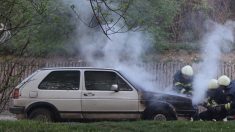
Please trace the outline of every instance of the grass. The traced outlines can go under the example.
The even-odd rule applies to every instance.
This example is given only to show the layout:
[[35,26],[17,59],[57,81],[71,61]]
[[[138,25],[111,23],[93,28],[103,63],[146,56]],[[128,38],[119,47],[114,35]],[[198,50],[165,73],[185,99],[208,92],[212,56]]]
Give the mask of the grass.
[[203,122],[197,121],[199,122],[179,121],[167,122],[145,121],[135,121],[129,122],[125,121],[121,122],[105,122],[83,123],[49,123],[30,121],[0,121],[0,132],[77,132],[75,131],[82,132],[172,132],[213,132],[217,131],[222,132],[230,132],[235,131],[235,122],[232,121],[228,122]]

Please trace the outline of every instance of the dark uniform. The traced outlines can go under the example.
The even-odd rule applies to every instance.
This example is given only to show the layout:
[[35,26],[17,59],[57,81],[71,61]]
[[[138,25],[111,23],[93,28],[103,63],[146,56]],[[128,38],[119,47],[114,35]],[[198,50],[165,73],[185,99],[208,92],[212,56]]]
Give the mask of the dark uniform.
[[228,87],[224,89],[224,92],[226,96],[226,105],[225,103],[224,107],[226,110],[228,115],[235,115],[235,80],[234,80],[230,82],[229,86],[226,86]]
[[212,107],[213,114],[214,112],[216,115],[220,115],[220,116],[225,118],[226,117],[230,115],[235,115],[235,80],[233,80],[228,86],[224,88],[219,88],[222,89],[224,95],[223,97],[225,101],[225,103],[217,105],[217,106]]
[[208,90],[207,95],[207,101],[203,106],[207,108],[207,110],[199,114],[199,118],[203,120],[214,120],[212,119],[218,120],[222,120],[226,117],[226,113],[225,113],[221,111],[222,112],[217,112],[215,108],[214,110],[215,107],[220,105],[221,104],[225,104],[226,102],[226,97],[222,89],[220,88],[216,88],[218,89],[214,89]]
[[226,94],[227,98],[226,98],[228,102],[233,101],[235,100],[235,98],[232,97],[235,97],[235,80],[234,80],[232,81],[231,81],[229,85],[228,84],[227,88],[224,89],[224,93]]
[[187,94],[191,95],[192,93],[192,81],[193,81],[192,77],[187,78],[187,79],[183,77],[183,75],[179,69],[179,72],[178,70],[174,76],[173,85],[173,89],[178,93]]

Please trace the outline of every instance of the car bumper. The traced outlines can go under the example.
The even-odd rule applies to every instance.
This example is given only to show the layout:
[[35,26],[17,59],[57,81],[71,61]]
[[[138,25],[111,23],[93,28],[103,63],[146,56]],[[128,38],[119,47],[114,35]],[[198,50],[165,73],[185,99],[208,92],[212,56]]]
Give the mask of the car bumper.
[[194,117],[196,113],[196,110],[179,110],[181,111],[176,111],[178,117],[190,117],[188,118],[193,117]]
[[25,107],[21,106],[12,106],[14,107],[10,107],[9,110],[11,113],[16,114],[24,114]]

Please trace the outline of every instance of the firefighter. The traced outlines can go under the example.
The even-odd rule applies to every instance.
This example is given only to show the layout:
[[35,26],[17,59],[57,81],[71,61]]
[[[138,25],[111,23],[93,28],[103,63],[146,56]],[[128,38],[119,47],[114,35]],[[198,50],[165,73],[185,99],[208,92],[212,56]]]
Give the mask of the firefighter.
[[208,85],[208,89],[206,97],[207,97],[206,101],[203,105],[207,110],[203,112],[199,113],[199,118],[203,120],[223,120],[226,116],[226,114],[224,113],[219,113],[219,115],[215,109],[217,105],[218,107],[220,104],[224,104],[226,102],[225,95],[221,89],[219,87],[218,81],[215,79],[211,79]]
[[183,67],[182,66],[181,70],[177,71],[178,72],[174,75],[173,86],[173,90],[174,90],[178,93],[180,93],[188,95],[192,95],[192,86],[193,74],[193,70],[191,66],[189,65],[187,65]]
[[220,85],[220,87],[223,91],[225,95],[226,104],[225,102],[224,104],[213,107],[214,110],[218,113],[222,113],[227,115],[227,116],[231,115],[235,115],[235,80],[231,81],[230,78],[225,75],[221,76],[218,80],[218,84]]

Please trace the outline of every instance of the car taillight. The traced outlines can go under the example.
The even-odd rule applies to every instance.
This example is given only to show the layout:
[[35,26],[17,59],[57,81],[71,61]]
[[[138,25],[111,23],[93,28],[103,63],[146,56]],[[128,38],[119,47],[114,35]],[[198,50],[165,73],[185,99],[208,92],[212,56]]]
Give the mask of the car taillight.
[[18,88],[15,88],[12,94],[13,99],[18,99],[20,95],[19,90]]

